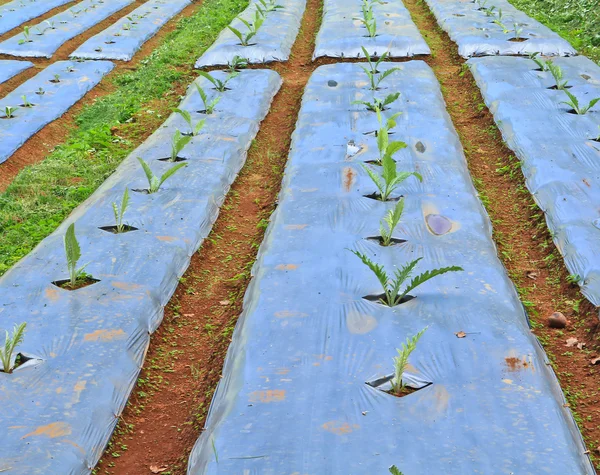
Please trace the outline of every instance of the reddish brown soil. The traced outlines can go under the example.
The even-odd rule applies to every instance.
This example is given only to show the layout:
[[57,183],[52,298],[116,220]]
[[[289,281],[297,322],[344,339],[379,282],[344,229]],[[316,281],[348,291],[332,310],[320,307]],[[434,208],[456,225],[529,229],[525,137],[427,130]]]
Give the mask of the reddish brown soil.
[[[156,35],[143,45],[130,62],[113,61],[116,65],[115,69],[59,119],[50,123],[39,132],[33,136],[5,162],[0,165],[0,193],[8,186],[21,169],[42,160],[58,145],[64,142],[64,139],[76,125],[74,120],[82,108],[114,90],[112,79],[125,71],[132,70],[160,44],[166,35],[173,31],[180,19],[194,14],[201,5],[201,1],[190,5],[163,26]],[[91,37],[100,32],[122,17],[145,2],[137,1],[130,6],[120,11],[81,35],[63,45],[51,59],[29,58],[36,65],[0,86],[0,98],[18,86],[38,73],[48,65],[55,61],[68,59],[69,54]],[[137,135],[135,144],[140,143],[160,125],[161,121],[159,114],[144,118],[148,123],[148,127],[140,130],[144,133]],[[193,75],[190,68],[188,74],[180,79],[174,86],[174,93],[183,91]],[[177,102],[175,94],[171,95],[172,102],[165,107],[158,108],[167,110],[175,106]],[[8,59],[0,54],[0,59]],[[157,106],[163,106],[163,100]]]

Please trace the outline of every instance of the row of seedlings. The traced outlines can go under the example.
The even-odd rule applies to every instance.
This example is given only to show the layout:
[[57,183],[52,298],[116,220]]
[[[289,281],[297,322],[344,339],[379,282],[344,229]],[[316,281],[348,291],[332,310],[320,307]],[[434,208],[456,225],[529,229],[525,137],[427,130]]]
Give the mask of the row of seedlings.
[[60,61],[51,65],[24,83],[0,100],[0,163],[5,161],[31,137],[49,123],[60,117],[100,81],[107,74],[114,68],[114,64],[108,61],[80,62]]
[[130,4],[135,0],[84,0],[65,11],[61,12],[34,26],[24,26],[22,32],[0,43],[0,54],[22,57],[36,57],[51,58],[58,48],[66,42],[82,33]]
[[248,71],[214,72],[195,81],[178,108],[157,131],[121,164],[115,173],[49,237],[0,279],[0,316],[3,328],[15,330],[7,333],[2,354],[3,370],[13,373],[0,377],[0,392],[5,398],[5,409],[0,416],[0,468],[9,467],[19,473],[89,473],[99,459],[136,382],[151,336],[162,320],[163,311],[193,255],[209,233],[230,186],[245,161],[247,151],[282,81],[275,71]]
[[441,27],[458,46],[459,54],[465,58],[487,55],[526,55],[536,52],[541,52],[545,55],[564,56],[577,55],[576,50],[556,33],[514,7],[506,0],[426,0]]
[[172,18],[179,13],[186,7],[191,4],[191,0],[150,0],[99,34],[89,39],[74,51],[70,56],[71,58],[92,59],[106,59],[130,61],[143,44],[151,38]]
[[518,157],[529,190],[544,213],[555,244],[562,255],[570,274],[569,281],[578,283],[584,296],[596,306],[600,306],[600,263],[597,257],[600,253],[600,212],[597,205],[600,201],[598,166],[600,156],[600,67],[586,57],[560,58],[549,61],[535,54],[530,58],[474,58],[467,62],[505,141]]
[[433,71],[421,60],[395,65],[371,60],[364,64],[343,63],[319,67],[312,75],[305,90],[279,200],[253,270],[253,274],[206,425],[190,457],[187,474],[246,473],[484,473],[595,473],[556,379],[539,344],[530,332],[525,311],[497,256],[491,233],[491,224],[471,182],[458,137],[452,125]]
[[317,37],[313,59],[324,57],[333,57],[364,58],[363,49],[367,51],[371,56],[380,56],[387,52],[389,57],[408,57],[430,54],[430,50],[410,16],[409,12],[400,1],[358,0],[347,1],[343,0],[325,0],[323,10],[323,20]]
[[306,4],[306,0],[287,0],[281,4],[276,0],[252,0],[250,4],[226,29],[222,31],[213,45],[196,61],[195,68],[211,66],[228,64],[241,59],[246,63],[254,64],[288,60],[294,43],[298,33]]
[[0,6],[0,35],[2,35],[26,22],[44,14],[53,9],[64,5],[70,2],[70,0],[13,0]]

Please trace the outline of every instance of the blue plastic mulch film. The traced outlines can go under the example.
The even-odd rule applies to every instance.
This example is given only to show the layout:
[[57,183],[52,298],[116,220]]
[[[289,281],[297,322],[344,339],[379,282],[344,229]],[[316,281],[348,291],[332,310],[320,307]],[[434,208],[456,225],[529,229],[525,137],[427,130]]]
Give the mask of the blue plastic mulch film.
[[[3,328],[11,329],[15,323],[27,322],[27,330],[20,351],[30,360],[11,374],[0,373],[0,392],[4,406],[0,416],[0,469],[16,475],[88,474],[101,456],[140,372],[151,334],[162,321],[163,311],[193,255],[209,232],[231,184],[245,161],[247,151],[281,84],[281,78],[273,71],[247,70],[232,80],[212,115],[197,113],[203,106],[194,86],[179,106],[190,113],[194,124],[206,118],[205,128],[184,148],[187,166],[168,179],[155,194],[132,191],[149,187],[137,157],[143,157],[155,174],[161,175],[175,164],[163,161],[163,142],[171,139],[175,130],[188,131],[186,122],[179,115],[172,115],[161,128],[123,162],[112,176],[51,235],[0,279],[0,318]],[[100,282],[74,291],[64,290],[50,283],[68,277],[62,237],[70,223],[74,223],[82,254],[80,265],[87,263],[86,271]],[[126,186],[130,189],[130,205],[125,214],[124,222],[138,230],[116,235],[99,228],[115,225],[111,202],[120,202]],[[203,78],[197,81],[212,98],[217,94]]]
[[369,36],[368,30],[360,19],[364,19],[362,8],[364,4],[361,0],[324,0],[322,25],[317,36],[313,60],[320,57],[349,58],[365,58],[361,47],[365,48],[370,56],[380,56],[386,52],[392,57],[410,57],[418,55],[430,55],[430,50],[411,18],[410,14],[400,0],[385,2],[374,1],[370,2],[375,25],[375,29],[371,32],[376,36]]
[[[527,316],[514,288],[498,258],[491,234],[491,223],[473,187],[459,140],[453,127],[433,71],[422,60],[398,64],[382,64],[383,70],[395,66],[402,68],[385,79],[385,92],[402,91],[402,96],[383,113],[387,117],[401,111],[390,139],[406,141],[407,147],[395,155],[399,171],[420,172],[423,182],[410,177],[393,196],[405,196],[405,209],[392,246],[382,247],[378,241],[380,220],[396,203],[367,198],[377,189],[361,165],[379,156],[374,133],[378,128],[376,115],[352,101],[372,99],[361,65],[346,63],[319,67],[308,81],[295,131],[279,201],[256,260],[251,281],[204,430],[192,452],[188,474],[385,474],[393,463],[405,474],[595,474],[584,444],[544,352],[528,327]],[[363,298],[383,292],[375,276],[349,249],[361,251],[393,274],[394,269],[422,256],[416,272],[452,265],[462,266],[465,270],[438,276],[410,293],[416,298],[391,308]],[[406,382],[418,392],[399,398],[384,392],[400,344],[427,327],[411,358]]]
[[[242,40],[232,31],[228,28],[224,29],[213,44],[195,63],[196,68],[218,65],[226,65],[231,63],[236,56],[244,59],[252,64],[285,61],[289,59],[291,49],[297,36],[306,4],[306,0],[252,0],[247,8],[231,22],[230,26],[242,35]],[[264,12],[264,21],[253,36],[250,28],[255,26],[257,10]],[[243,46],[242,41],[247,44]]]
[[0,60],[0,84],[10,79],[20,73],[28,69],[34,65],[30,61],[8,60]]
[[69,40],[84,32],[93,26],[132,3],[135,0],[85,0],[70,8],[28,29],[28,32],[22,32],[0,43],[0,53],[20,57],[41,57],[50,58],[60,46]]
[[106,59],[130,61],[143,44],[155,35],[162,26],[191,3],[191,0],[150,0],[102,32],[89,39],[71,54],[70,58],[97,59]]
[[[0,99],[0,163],[4,162],[32,136],[46,125],[60,117],[90,90],[109,72],[114,68],[114,64],[108,61],[86,61],[82,62],[60,61],[51,65],[15,89],[11,93]],[[6,118],[6,107],[15,108],[12,118]]]
[[24,23],[44,14],[53,9],[69,3],[72,0],[14,0],[0,6],[0,36]]
[[425,0],[434,14],[440,26],[458,46],[458,52],[464,58],[492,55],[528,55],[539,51],[542,55],[562,56],[570,56],[578,54],[576,50],[556,33],[514,7],[506,0]]
[[[600,103],[582,115],[575,114],[571,105],[564,104],[570,100],[564,91],[556,89],[556,82],[549,71],[543,71],[532,59],[511,58],[475,58],[467,62],[487,104],[506,142],[520,160],[527,187],[544,213],[555,244],[564,258],[567,269],[576,277],[585,297],[596,306],[600,306],[600,195],[600,167]],[[575,96],[581,107],[587,107],[591,99],[600,97],[600,67],[585,56],[569,58],[554,58],[552,62],[562,70],[562,82],[567,82],[566,90]]]

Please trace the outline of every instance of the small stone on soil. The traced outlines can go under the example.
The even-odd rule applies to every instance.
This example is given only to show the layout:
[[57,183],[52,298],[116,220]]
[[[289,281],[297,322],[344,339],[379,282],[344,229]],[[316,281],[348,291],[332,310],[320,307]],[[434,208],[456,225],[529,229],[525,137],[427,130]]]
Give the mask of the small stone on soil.
[[550,328],[557,328],[561,329],[566,327],[567,325],[567,320],[565,316],[560,312],[556,312],[552,314],[552,315],[548,317],[547,321]]

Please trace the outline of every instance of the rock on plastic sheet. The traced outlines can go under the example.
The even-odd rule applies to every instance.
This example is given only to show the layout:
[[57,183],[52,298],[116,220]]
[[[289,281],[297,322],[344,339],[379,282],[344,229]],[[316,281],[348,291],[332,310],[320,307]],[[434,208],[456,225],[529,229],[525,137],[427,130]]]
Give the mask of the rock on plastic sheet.
[[[4,113],[5,106],[16,107],[13,118],[0,120],[0,163],[5,161],[33,135],[49,123],[60,117],[90,90],[109,72],[114,68],[114,64],[108,61],[93,61],[83,62],[61,61],[52,64],[32,78],[24,83],[0,100],[0,113]],[[22,96],[24,96],[32,107],[25,107]]]
[[325,0],[323,10],[323,18],[321,27],[317,37],[313,60],[322,57],[334,57],[357,58],[364,57],[361,47],[365,47],[370,56],[379,56],[385,52],[391,57],[408,57],[430,54],[430,50],[411,18],[410,14],[400,0],[381,2],[372,2],[374,15],[377,27],[375,37],[369,37],[365,28],[357,18],[362,18],[361,7],[363,3],[359,0]]
[[[179,107],[191,113],[195,122],[205,117],[207,126],[182,150],[188,166],[171,177],[156,194],[145,194],[131,190],[148,188],[147,181],[136,157],[141,156],[157,175],[164,173],[173,164],[158,160],[165,157],[163,142],[169,142],[176,129],[186,132],[185,123],[179,115],[172,115],[161,128],[127,158],[112,176],[49,237],[0,279],[0,328],[12,328],[14,323],[27,322],[27,333],[18,350],[39,363],[20,367],[11,375],[0,374],[0,392],[3,396],[3,409],[0,415],[0,468],[11,467],[10,473],[21,475],[88,474],[99,459],[136,382],[150,338],[162,319],[163,311],[193,255],[209,232],[231,184],[245,161],[247,151],[281,83],[279,75],[272,71],[247,70],[232,80],[213,114],[209,116],[195,112],[202,106],[194,86]],[[59,288],[50,283],[68,277],[63,247],[63,235],[69,223],[74,223],[82,251],[81,263],[89,263],[85,271],[101,281],[73,292]],[[124,222],[138,230],[115,235],[98,228],[115,224],[111,203],[120,201],[125,187],[129,187],[131,201]],[[202,78],[197,81],[209,92],[208,82]]]
[[191,0],[150,0],[102,32],[88,40],[69,56],[73,58],[94,59],[106,59],[130,61],[143,44],[156,34],[162,26],[191,3]]
[[28,61],[8,60],[0,60],[0,84],[4,82],[29,68],[34,64]]
[[30,28],[28,34],[22,32],[0,43],[0,53],[20,57],[39,57],[50,58],[64,43],[82,33],[135,1],[133,0],[85,0],[68,9]]
[[[421,172],[423,183],[408,178],[395,195],[405,195],[405,212],[394,237],[407,242],[384,248],[371,238],[379,235],[379,221],[393,205],[364,197],[376,190],[361,164],[377,157],[375,114],[351,102],[370,97],[360,65],[346,63],[320,67],[314,72],[306,88],[293,140],[279,201],[256,260],[251,281],[204,430],[190,457],[189,475],[212,474],[386,474],[393,463],[405,474],[595,474],[557,381],[538,342],[529,329],[524,309],[495,252],[490,221],[476,195],[457,134],[454,130],[433,72],[422,60],[389,65],[403,68],[386,79],[386,91],[402,91],[402,96],[384,115],[402,111],[391,139],[406,141],[407,147],[396,155],[400,170]],[[358,249],[390,270],[422,256],[417,271],[459,264],[465,271],[442,275],[411,292],[416,298],[392,309],[362,298],[382,292],[375,276],[348,249]],[[400,399],[372,386],[393,372],[392,360],[404,340],[428,326],[410,359],[407,382],[421,390]]]
[[44,14],[53,9],[69,3],[72,0],[14,0],[0,6],[0,36],[24,23]]
[[[216,65],[227,65],[236,56],[246,59],[250,64],[275,62],[288,60],[293,45],[299,30],[302,18],[306,5],[306,0],[280,0],[273,2],[283,7],[267,13],[264,22],[250,42],[249,46],[242,46],[237,36],[228,27],[222,31],[215,42],[196,62],[195,67],[199,68]],[[252,23],[257,6],[262,9],[262,5],[256,0],[252,0],[248,8],[232,21],[231,26],[244,34],[248,32],[247,28],[239,18]]]
[[[440,26],[458,46],[460,55],[465,58],[476,56],[499,55],[527,55],[532,53],[539,52],[544,55],[563,56],[571,56],[577,54],[576,50],[556,33],[525,14],[511,5],[507,0],[490,0],[477,3],[471,0],[425,0],[434,14]],[[498,21],[501,25],[493,22]]]
[[[537,203],[544,212],[556,246],[563,256],[570,273],[578,278],[582,293],[596,306],[600,306],[600,181],[600,103],[582,116],[570,112],[571,106],[564,104],[568,99],[567,94],[554,88],[555,82],[550,72],[541,71],[533,61],[523,58],[473,58],[468,63],[485,100],[506,142],[520,160],[527,186]],[[600,96],[600,68],[592,61],[582,56],[571,58],[557,58],[552,61],[563,71],[563,81],[568,81],[568,91],[577,97],[581,106],[588,105],[590,100]]]

